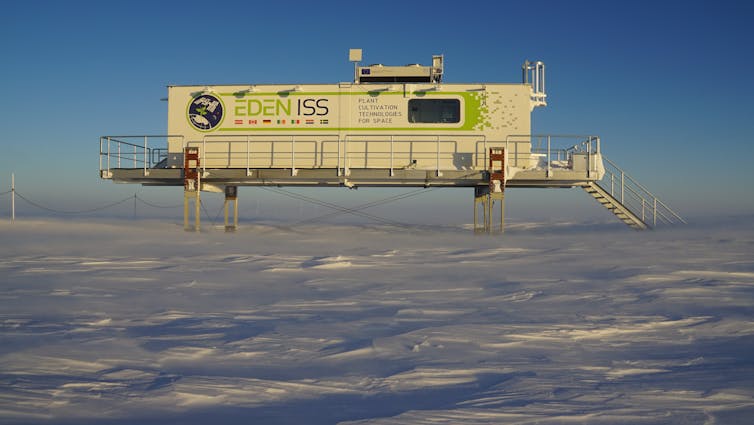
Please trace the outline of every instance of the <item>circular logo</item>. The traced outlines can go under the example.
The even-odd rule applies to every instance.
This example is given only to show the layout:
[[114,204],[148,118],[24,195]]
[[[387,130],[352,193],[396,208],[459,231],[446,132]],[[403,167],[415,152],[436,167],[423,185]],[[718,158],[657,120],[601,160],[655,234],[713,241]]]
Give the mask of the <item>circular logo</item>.
[[192,99],[188,107],[188,119],[193,127],[200,131],[208,131],[212,130],[221,124],[223,117],[223,104],[219,98],[210,94],[200,94]]

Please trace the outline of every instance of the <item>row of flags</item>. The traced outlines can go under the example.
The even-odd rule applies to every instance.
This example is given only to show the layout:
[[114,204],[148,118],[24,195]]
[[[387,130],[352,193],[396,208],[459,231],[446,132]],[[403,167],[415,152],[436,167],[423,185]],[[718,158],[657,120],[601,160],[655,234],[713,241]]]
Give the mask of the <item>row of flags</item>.
[[320,125],[325,125],[329,124],[329,119],[319,119],[321,120],[309,119],[302,120],[296,119],[279,119],[275,120],[267,119],[260,120],[256,119],[250,119],[246,120],[242,119],[235,119],[234,122],[237,125],[259,125],[257,124],[267,125],[272,124],[285,125],[289,124],[294,125],[304,124],[305,125],[311,125],[316,124],[318,120]]

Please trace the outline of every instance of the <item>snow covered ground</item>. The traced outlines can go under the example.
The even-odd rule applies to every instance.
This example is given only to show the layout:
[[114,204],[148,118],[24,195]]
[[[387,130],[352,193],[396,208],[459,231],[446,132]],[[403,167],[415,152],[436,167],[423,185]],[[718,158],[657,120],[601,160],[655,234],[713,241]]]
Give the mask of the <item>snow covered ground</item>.
[[211,228],[199,234],[183,232],[176,223],[143,221],[102,222],[26,221],[0,224],[0,423],[153,424],[257,423],[262,424],[350,424],[747,423],[754,415],[754,219],[735,224],[710,224],[634,233],[620,225],[510,225],[505,236],[474,236],[467,228],[310,225],[291,228],[246,223],[235,235]]

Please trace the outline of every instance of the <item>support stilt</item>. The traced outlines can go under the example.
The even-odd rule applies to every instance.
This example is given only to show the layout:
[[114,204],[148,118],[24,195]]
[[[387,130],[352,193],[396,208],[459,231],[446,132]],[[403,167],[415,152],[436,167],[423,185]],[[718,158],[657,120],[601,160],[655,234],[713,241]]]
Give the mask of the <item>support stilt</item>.
[[[475,187],[474,202],[474,233],[488,233],[490,230],[490,223],[488,219],[489,215],[489,186],[483,186],[479,187]],[[481,225],[479,218],[479,207],[481,205],[482,215]]]
[[[184,191],[184,230],[189,231],[193,231],[200,232],[200,207],[201,203],[200,196],[200,191]],[[194,204],[194,224],[190,225],[190,204],[193,200]]]
[[[479,186],[475,187],[474,209],[474,229],[475,233],[491,233],[495,231],[500,233],[504,233],[504,214],[505,162],[504,148],[490,148],[489,157],[489,184],[486,186]],[[497,201],[500,208],[500,220],[498,229],[494,229],[493,222],[494,202]],[[479,222],[479,208],[480,204],[482,208],[482,222],[480,226]]]
[[[475,187],[474,208],[474,233],[491,233],[493,232],[504,233],[504,215],[505,208],[504,192],[491,192],[488,186]],[[499,205],[499,226],[494,226],[495,204]]]
[[[238,223],[238,211],[237,192],[238,194],[237,186],[225,186],[224,218],[225,230],[227,232],[233,232],[237,229]],[[232,202],[233,206],[233,223],[229,225],[229,207]]]
[[[198,232],[200,231],[200,208],[201,204],[200,195],[200,176],[199,169],[200,163],[198,147],[188,147],[184,149],[184,228],[187,232],[192,230]],[[189,204],[193,199],[194,205],[194,224],[193,228],[189,225],[190,211]]]

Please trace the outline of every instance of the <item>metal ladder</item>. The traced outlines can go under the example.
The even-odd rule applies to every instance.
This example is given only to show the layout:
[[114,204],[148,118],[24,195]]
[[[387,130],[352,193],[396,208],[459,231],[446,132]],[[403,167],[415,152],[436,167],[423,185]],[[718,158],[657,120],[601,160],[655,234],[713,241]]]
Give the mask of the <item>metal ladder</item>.
[[593,181],[585,183],[581,187],[607,209],[627,225],[637,230],[644,230],[654,228],[659,224],[665,224],[670,225],[687,223],[684,219],[628,174],[607,158],[603,156],[605,167],[605,174],[600,181]]

